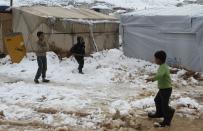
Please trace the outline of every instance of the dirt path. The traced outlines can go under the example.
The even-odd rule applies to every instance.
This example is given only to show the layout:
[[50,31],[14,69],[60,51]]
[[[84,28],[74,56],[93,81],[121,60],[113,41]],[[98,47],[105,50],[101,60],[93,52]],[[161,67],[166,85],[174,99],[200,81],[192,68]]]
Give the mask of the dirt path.
[[[198,119],[192,119],[175,116],[175,117],[171,126],[172,127],[160,128],[155,128],[153,127],[153,123],[159,120],[151,120],[147,118],[137,118],[137,122],[138,120],[141,124],[142,122],[142,126],[138,131],[202,131],[203,129],[203,117],[202,117]],[[83,129],[75,127],[68,126],[55,128],[45,127],[41,128],[43,127],[29,126],[30,125],[25,126],[5,125],[1,125],[0,127],[1,131],[25,131],[23,130],[30,131],[79,131],[77,130],[84,131],[136,131],[131,128],[123,128],[105,129],[95,129],[97,130],[87,129],[83,128]]]
[[[64,95],[63,92],[71,93],[72,91],[77,92],[81,92],[81,94],[74,94],[74,98],[85,100],[87,99],[92,101],[89,103],[84,107],[83,107],[82,111],[86,112],[87,111],[94,111],[101,108],[101,114],[105,115],[109,115],[108,113],[109,107],[112,102],[116,100],[124,100],[129,101],[144,98],[152,95],[155,93],[150,90],[142,90],[142,88],[135,89],[128,84],[119,84],[113,83],[110,85],[94,85],[90,86],[76,85],[67,83],[63,83],[51,82],[52,83],[39,85],[37,88],[45,87],[49,90],[61,91],[57,95],[57,97],[53,99],[46,98],[51,102],[57,99],[64,99],[65,96],[61,97],[60,95]],[[157,120],[149,120],[146,116],[146,112],[141,110],[141,118],[138,114],[138,116],[134,116],[134,118],[137,122],[137,124],[141,124],[141,128],[139,128],[139,131],[182,131],[180,130],[187,131],[203,131],[203,117],[201,116],[197,119],[192,119],[181,117],[177,115],[175,117],[172,126],[169,128],[161,129],[157,129],[153,128],[153,123]],[[28,130],[33,131],[31,130],[47,131],[58,130],[59,128],[54,127],[50,127],[40,123],[36,124],[37,123],[26,123],[22,124],[23,121],[21,121],[17,124],[11,120],[10,123],[4,121],[0,123],[0,131],[19,131]],[[203,90],[199,87],[195,87],[194,90],[191,90],[191,87],[186,87],[184,88],[174,89],[174,92],[178,92],[186,96],[192,97],[201,103],[203,103]],[[25,80],[9,77],[5,75],[0,75],[0,82],[2,83],[11,84],[22,81],[24,82],[24,86],[31,86],[35,86],[32,80],[26,79]],[[30,101],[25,106],[21,103],[11,103],[13,106],[18,106],[24,108],[28,108],[31,110],[36,110],[37,104],[42,105],[44,104],[43,98],[41,103],[37,101]],[[91,129],[80,128],[79,130],[77,126],[73,127],[66,125],[67,127],[64,128],[64,131],[68,128],[69,130],[78,131],[78,130],[83,131],[88,131]],[[127,126],[126,129],[116,127],[114,128],[107,128],[106,130],[130,131]],[[62,111],[62,110],[57,111],[51,110],[54,111],[53,116],[57,117],[58,113]],[[43,115],[47,113],[42,112],[38,112],[38,114]],[[103,129],[96,129],[96,131],[104,131],[104,127]],[[27,94],[26,93],[19,96],[20,98]],[[3,100],[0,104],[5,104]],[[78,118],[82,120],[84,117]],[[138,110],[136,114],[140,113]],[[10,103],[8,103],[7,102],[8,107]],[[73,112],[77,112],[74,109]],[[101,127],[102,123],[99,123]],[[52,107],[53,109],[56,107]]]
[[171,126],[171,127],[164,128],[160,129],[154,128],[153,125],[154,120],[144,120],[143,123],[146,128],[142,131],[203,131],[203,118],[196,119],[182,118],[184,117],[175,116],[175,117]]

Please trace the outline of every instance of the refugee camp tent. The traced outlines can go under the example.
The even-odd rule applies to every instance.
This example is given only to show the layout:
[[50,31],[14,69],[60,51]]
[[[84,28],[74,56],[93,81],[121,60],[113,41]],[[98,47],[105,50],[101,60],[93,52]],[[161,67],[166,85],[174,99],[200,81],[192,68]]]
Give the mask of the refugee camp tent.
[[166,9],[147,10],[130,13],[123,15],[121,18],[123,42],[123,49],[126,56],[140,58],[149,61],[153,61],[153,54],[158,50],[164,50],[168,53],[167,62],[168,64],[176,66],[182,66],[185,68],[190,69],[196,71],[203,71],[203,6],[197,5],[199,6],[187,6],[179,8],[177,7]]
[[119,41],[119,24],[117,19],[111,16],[106,15],[98,13],[94,11],[86,9],[70,8],[69,9],[58,7],[43,7],[36,6],[32,7],[19,7],[13,9],[13,28],[14,32],[22,32],[24,37],[26,48],[30,51],[34,51],[37,39],[36,33],[39,31],[42,31],[46,33],[46,37],[49,44],[55,46],[63,51],[69,51],[72,45],[76,43],[77,36],[83,36],[86,43],[86,51],[88,54],[94,51],[113,48],[117,48]]
[[7,35],[7,34],[12,32],[12,17],[11,13],[6,13],[8,12],[4,13],[6,12],[2,13],[0,11],[0,55],[1,53],[5,53],[7,52],[5,46],[4,40],[4,36]]

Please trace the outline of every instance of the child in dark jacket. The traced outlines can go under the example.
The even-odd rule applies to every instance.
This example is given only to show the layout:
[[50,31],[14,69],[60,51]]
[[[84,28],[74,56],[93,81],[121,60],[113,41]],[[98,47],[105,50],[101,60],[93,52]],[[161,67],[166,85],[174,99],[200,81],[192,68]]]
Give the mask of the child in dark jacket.
[[79,36],[77,38],[77,43],[72,47],[70,51],[72,55],[74,55],[75,58],[79,65],[78,69],[80,74],[84,74],[82,70],[84,66],[84,62],[85,50],[85,43],[83,37]]
[[166,58],[167,56],[165,52],[163,51],[157,51],[154,56],[156,64],[160,65],[157,73],[154,77],[146,79],[147,81],[148,82],[153,81],[151,82],[158,81],[158,86],[159,90],[155,98],[156,112],[154,113],[150,113],[149,112],[148,117],[153,118],[159,118],[163,117],[164,118],[163,122],[160,122],[157,126],[157,127],[161,127],[170,126],[171,122],[172,119],[175,112],[175,109],[169,107],[169,101],[172,91],[172,86],[171,82],[170,71],[168,65],[165,64]]

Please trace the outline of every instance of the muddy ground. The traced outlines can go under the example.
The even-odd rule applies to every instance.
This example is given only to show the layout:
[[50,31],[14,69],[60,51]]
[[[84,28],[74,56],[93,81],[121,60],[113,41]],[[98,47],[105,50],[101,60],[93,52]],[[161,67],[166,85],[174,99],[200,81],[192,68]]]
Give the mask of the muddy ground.
[[[147,118],[147,112],[146,112],[142,110],[134,110],[136,111],[131,111],[130,115],[125,116],[118,114],[107,114],[107,120],[103,122],[98,124],[96,129],[84,128],[75,126],[65,125],[59,126],[55,126],[47,125],[35,122],[23,121],[12,121],[0,120],[0,131],[25,131],[23,130],[30,131],[83,131],[182,131],[180,130],[189,131],[203,131],[203,114],[192,114],[189,116],[183,112],[177,111],[172,123],[171,127],[161,128],[160,129],[154,128],[154,123],[157,122],[161,121],[161,119],[151,119]],[[194,93],[198,93],[198,95],[191,95],[194,99],[196,99],[199,103],[203,103],[203,93],[199,91],[201,90],[199,88],[195,91],[192,92]],[[189,88],[185,88],[184,90],[180,89],[174,89],[179,92],[181,90],[183,90],[182,91],[184,95],[186,95],[190,96],[189,94],[191,94],[191,89]],[[56,113],[57,111],[53,109],[44,109],[39,110],[40,113]],[[80,117],[84,117],[89,114],[86,114],[78,113],[79,118]]]
[[171,126],[172,127],[160,128],[154,128],[153,125],[154,121],[155,122],[160,120],[151,120],[147,118],[136,118],[138,122],[136,126],[137,126],[137,129],[135,129],[131,127],[123,127],[117,128],[117,127],[110,129],[103,127],[100,129],[93,130],[91,129],[82,129],[80,128],[67,126],[54,128],[48,127],[28,126],[30,125],[24,126],[6,125],[0,125],[1,131],[25,131],[23,130],[30,131],[35,131],[33,130],[42,131],[202,131],[203,129],[203,117],[202,117],[195,119],[186,118],[176,115]]
[[[64,124],[57,126],[41,123],[37,121],[15,120],[10,119],[8,120],[4,118],[0,119],[0,131],[61,131],[182,131],[180,130],[189,131],[203,131],[203,116],[202,112],[192,114],[178,110],[177,111],[172,124],[171,127],[164,128],[158,129],[153,127],[154,123],[162,120],[157,119],[153,120],[147,118],[147,112],[141,109],[136,109],[132,111],[127,115],[122,115],[118,112],[114,114],[110,114],[108,111],[109,106],[107,103],[110,101],[117,99],[135,100],[144,98],[153,95],[157,92],[153,90],[148,90],[140,88],[141,89],[136,89],[131,87],[127,84],[121,84],[115,83],[109,86],[97,86],[96,88],[92,88],[88,90],[84,90],[84,96],[78,96],[82,99],[87,97],[93,100],[92,104],[88,106],[93,109],[93,107],[97,107],[101,108],[102,112],[106,117],[103,122],[98,122],[95,129],[91,128],[86,128],[85,125],[81,125],[75,126]],[[197,86],[188,85],[184,87],[178,87],[174,88],[174,94],[178,93],[183,96],[187,96],[194,99],[202,105],[203,103],[203,96],[202,83]],[[60,111],[59,111],[53,107],[51,108],[40,108],[36,109],[34,103],[27,104],[27,108],[31,108],[40,114],[52,114],[56,116]],[[83,86],[76,85],[72,87],[66,83],[60,84],[55,83],[51,83],[47,88],[54,89],[55,85],[58,90],[60,85],[61,89],[66,89],[68,86],[68,89],[72,88],[77,91],[78,90],[82,90]],[[64,111],[63,114],[73,114],[79,119],[85,118],[89,115],[85,109],[80,112],[72,110],[71,112]],[[7,82],[9,80],[10,83],[15,83],[17,80],[9,78],[4,76],[5,77],[0,77],[2,82],[3,81]],[[29,85],[34,84],[30,81],[24,81]],[[104,92],[107,94],[105,98],[100,92]]]

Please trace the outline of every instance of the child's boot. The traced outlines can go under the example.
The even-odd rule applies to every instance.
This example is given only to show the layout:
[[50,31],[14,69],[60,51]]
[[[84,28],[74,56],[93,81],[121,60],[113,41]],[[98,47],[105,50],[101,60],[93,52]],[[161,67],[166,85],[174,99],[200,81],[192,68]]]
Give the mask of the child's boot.
[[170,125],[171,123],[171,122],[175,113],[175,109],[174,109],[170,107],[169,122]]
[[39,80],[38,79],[34,79],[34,82],[37,84],[39,84]]
[[148,113],[148,117],[151,118],[160,118],[164,116],[160,114],[162,113],[153,112],[149,112],[151,113]]
[[79,72],[80,74],[84,74],[81,68],[79,68]]
[[156,128],[160,128],[163,127],[170,126],[170,124],[165,122],[164,120],[163,122],[161,122],[154,124],[155,129]]
[[170,112],[168,118],[165,118],[164,121],[159,123],[154,126],[156,127],[164,127],[172,125],[171,124],[171,122],[175,112],[175,109],[171,108],[169,108]]
[[42,82],[47,83],[51,81],[49,80],[44,78],[43,77]]

